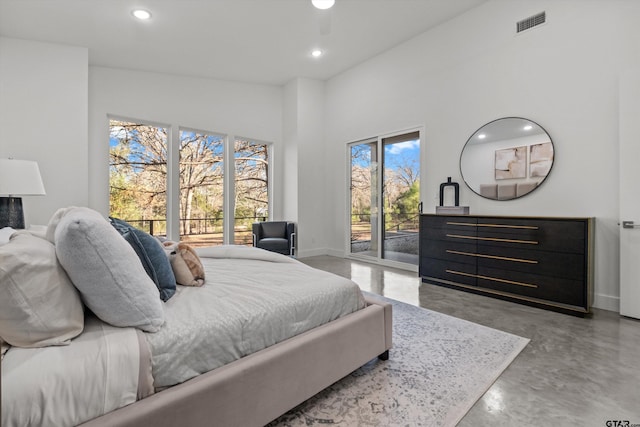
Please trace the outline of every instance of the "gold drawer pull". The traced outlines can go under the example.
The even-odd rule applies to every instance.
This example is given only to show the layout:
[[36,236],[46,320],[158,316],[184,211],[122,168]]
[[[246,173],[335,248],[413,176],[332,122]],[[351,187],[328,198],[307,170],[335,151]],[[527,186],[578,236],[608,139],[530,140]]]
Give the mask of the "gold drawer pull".
[[538,241],[524,240],[511,239],[495,238],[490,238],[480,237],[461,235],[450,234],[446,234],[446,237],[465,239],[475,240],[490,241],[503,242],[514,243],[531,244],[536,245],[540,243]]
[[448,222],[445,224],[450,225],[464,226],[481,227],[501,228],[524,229],[533,230],[537,230],[540,228],[536,226],[515,225],[499,224],[480,224],[476,223],[454,222]]
[[503,279],[486,276],[479,275],[468,273],[461,272],[447,269],[446,272],[452,274],[478,278],[499,282],[510,284],[527,287],[538,288],[538,285],[520,282]]
[[537,260],[522,259],[518,258],[514,258],[482,254],[465,252],[452,250],[446,250],[447,253],[470,256],[485,258],[502,260],[518,262],[525,263],[534,264],[538,264]]

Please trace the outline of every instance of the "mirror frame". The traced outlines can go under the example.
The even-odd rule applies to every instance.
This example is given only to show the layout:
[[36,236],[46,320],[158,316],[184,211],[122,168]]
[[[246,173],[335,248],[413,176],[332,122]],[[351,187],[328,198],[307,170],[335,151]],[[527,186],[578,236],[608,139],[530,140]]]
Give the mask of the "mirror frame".
[[[532,193],[540,187],[550,174],[555,162],[555,146],[550,134],[544,128],[534,121],[526,118],[513,116],[499,118],[482,125],[468,138],[460,154],[459,165],[460,174],[467,187],[474,193],[489,200],[506,201],[518,199]],[[546,172],[539,181],[531,180],[531,147],[548,141],[517,146],[511,145],[505,149],[513,151],[507,155],[519,158],[522,154],[520,149],[524,147],[524,177],[505,177],[499,178],[495,177],[499,171],[496,164],[499,149],[493,149],[494,157],[493,165],[494,171],[494,181],[505,179],[505,183],[501,188],[499,182],[494,183],[490,182],[484,189],[482,183],[469,182],[469,172],[466,178],[463,169],[463,159],[465,151],[472,145],[477,144],[478,136],[488,129],[495,128],[496,123],[505,120],[511,120],[530,123],[542,131],[532,135],[540,135],[545,134],[551,146],[551,152],[550,159],[545,160],[550,163]],[[495,141],[505,141],[520,138],[516,133],[508,138],[499,138]],[[527,178],[525,182],[517,182],[523,178]],[[502,197],[500,190],[502,188]],[[519,184],[523,184],[521,188]]]

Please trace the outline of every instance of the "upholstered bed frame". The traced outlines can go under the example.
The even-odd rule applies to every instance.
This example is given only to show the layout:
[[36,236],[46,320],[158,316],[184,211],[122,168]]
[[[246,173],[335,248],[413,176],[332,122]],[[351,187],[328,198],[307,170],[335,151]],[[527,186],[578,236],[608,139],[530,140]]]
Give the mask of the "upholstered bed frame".
[[137,427],[144,426],[165,427],[237,426],[242,427],[263,426],[306,400],[376,357],[386,361],[392,344],[392,305],[366,295],[367,306],[363,309],[204,374],[85,423],[83,427]]

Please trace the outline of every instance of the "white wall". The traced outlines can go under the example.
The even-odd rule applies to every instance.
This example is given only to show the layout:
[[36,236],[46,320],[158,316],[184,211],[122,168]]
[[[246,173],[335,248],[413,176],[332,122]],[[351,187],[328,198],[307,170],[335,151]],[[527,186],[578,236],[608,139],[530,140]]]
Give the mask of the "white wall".
[[[282,216],[283,205],[282,132],[282,87],[246,84],[163,74],[96,67],[89,67],[89,131],[89,161],[90,171],[89,180],[91,191],[89,205],[106,215],[109,211],[108,158],[109,145],[108,132],[108,115],[112,115],[167,125],[175,132],[182,127],[224,134],[230,138],[241,137],[274,143],[275,148],[273,193],[273,217]],[[177,205],[172,212],[168,215],[177,215]]]
[[[298,160],[297,164],[298,170],[298,245],[300,249],[299,256],[305,256],[326,253],[327,243],[325,228],[325,218],[328,206],[325,200],[325,180],[327,175],[332,173],[336,165],[326,164],[324,160],[324,133],[325,129],[324,102],[325,83],[320,81],[309,79],[298,79]],[[329,195],[329,200],[333,200],[333,195]]]
[[283,96],[283,167],[285,178],[283,184],[283,195],[286,202],[283,208],[283,219],[290,221],[298,221],[298,181],[299,177],[298,162],[298,143],[299,139],[298,130],[298,81],[295,79],[285,85]]
[[[633,18],[640,15],[640,2],[625,0],[580,1],[576,0],[550,1],[495,0],[485,4],[330,80],[326,90],[327,141],[327,163],[334,166],[346,164],[345,143],[422,123],[425,125],[424,152],[426,167],[421,182],[426,212],[433,212],[437,203],[439,184],[449,176],[461,183],[461,204],[470,206],[472,213],[489,214],[555,216],[596,216],[595,305],[599,308],[618,309],[618,158],[617,82],[620,71],[640,62],[640,29]],[[484,123],[506,116],[526,117],[537,122],[549,132],[555,144],[555,163],[550,175],[539,190],[523,198],[506,202],[481,199],[462,184],[458,166],[460,152],[468,137]],[[331,188],[333,212],[328,215],[329,248],[339,250],[345,246],[346,178],[345,167],[327,173]],[[515,35],[515,22],[545,10],[548,23],[519,35]]]
[[86,205],[88,201],[87,131],[88,51],[84,48],[65,46],[0,37],[0,158],[12,157],[18,159],[34,160],[38,162],[47,196],[23,196],[23,205],[25,213],[25,224],[47,224],[51,216],[59,206]]
[[327,208],[325,200],[325,176],[331,169],[324,163],[324,130],[325,126],[324,107],[324,82],[312,79],[298,78],[288,83],[285,87],[284,105],[285,117],[283,125],[285,136],[284,146],[285,152],[285,206],[283,219],[297,221],[297,255],[302,257],[327,253],[327,242],[324,227]]

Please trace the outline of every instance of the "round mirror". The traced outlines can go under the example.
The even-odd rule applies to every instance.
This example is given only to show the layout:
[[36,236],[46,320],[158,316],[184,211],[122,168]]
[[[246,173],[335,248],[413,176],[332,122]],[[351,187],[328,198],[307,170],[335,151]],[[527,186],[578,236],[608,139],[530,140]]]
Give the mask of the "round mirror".
[[528,119],[512,117],[495,120],[483,126],[471,135],[463,148],[460,159],[460,169],[462,177],[468,187],[477,194],[488,199],[501,200],[512,200],[523,196],[538,188],[548,175],[552,167],[554,159],[554,147],[550,136],[540,125]]

